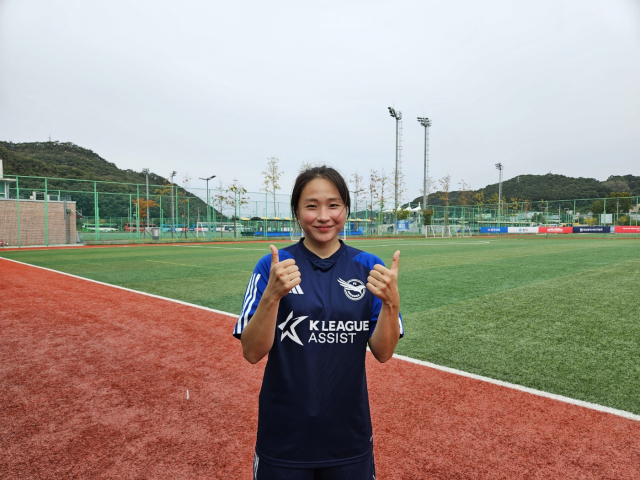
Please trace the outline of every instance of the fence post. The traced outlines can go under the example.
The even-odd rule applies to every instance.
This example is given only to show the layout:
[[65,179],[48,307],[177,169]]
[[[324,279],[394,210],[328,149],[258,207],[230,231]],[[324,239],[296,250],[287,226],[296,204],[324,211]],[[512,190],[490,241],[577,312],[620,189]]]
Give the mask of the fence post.
[[160,216],[159,233],[161,234],[163,233],[162,228],[164,220],[162,204],[162,200],[163,196],[161,195],[160,194],[159,199]]
[[48,180],[45,176],[45,193],[44,204],[45,236],[45,245],[47,246],[49,245],[48,230]]
[[263,237],[266,241],[268,236],[267,234],[268,222],[267,217],[268,219],[268,194],[269,193],[265,192],[265,211],[263,223],[264,237]]
[[207,237],[209,242],[211,242],[211,223],[210,200],[209,188],[208,187],[208,181],[207,184],[207,233],[208,233]]
[[98,182],[94,181],[94,235],[94,239],[96,243],[99,241],[99,207],[98,202],[97,183]]
[[136,237],[137,243],[140,243],[141,238],[140,231],[140,206],[139,204],[140,200],[139,189],[139,185],[136,185]]
[[[606,226],[607,220],[606,214],[607,216],[606,207],[606,196],[603,200],[603,225]],[[605,234],[603,229],[603,238],[606,238],[606,232]]]
[[16,189],[17,213],[18,231],[18,246],[20,249],[21,245],[21,232],[20,211],[20,197],[19,180],[19,176],[16,176]]

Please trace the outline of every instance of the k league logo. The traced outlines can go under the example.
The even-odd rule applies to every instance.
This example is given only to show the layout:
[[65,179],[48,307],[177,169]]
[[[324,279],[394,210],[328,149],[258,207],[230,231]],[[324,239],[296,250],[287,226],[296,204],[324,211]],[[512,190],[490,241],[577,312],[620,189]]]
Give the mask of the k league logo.
[[292,320],[293,316],[293,310],[284,322],[278,325],[278,328],[282,331],[281,340],[282,342],[286,336],[288,337],[296,343],[303,345],[294,328],[301,322],[307,318],[307,316],[301,316],[296,318]]
[[344,294],[350,299],[355,301],[359,300],[363,298],[366,292],[366,287],[362,281],[358,279],[352,279],[345,281],[340,278],[339,277],[338,282],[344,289]]

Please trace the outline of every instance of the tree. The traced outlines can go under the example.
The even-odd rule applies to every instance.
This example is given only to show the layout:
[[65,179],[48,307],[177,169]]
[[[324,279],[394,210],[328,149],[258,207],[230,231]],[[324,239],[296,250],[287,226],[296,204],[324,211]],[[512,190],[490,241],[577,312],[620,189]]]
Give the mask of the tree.
[[[628,213],[631,208],[631,203],[630,192],[611,192],[606,198],[606,213],[610,214],[615,213]],[[592,202],[591,211],[594,214],[601,214],[605,213],[605,203],[603,199]]]
[[279,159],[275,157],[268,158],[268,162],[266,170],[261,172],[264,176],[264,186],[261,190],[272,194],[273,198],[274,212],[274,216],[277,216],[276,199],[276,191],[281,188],[278,182],[281,177],[283,172],[280,171],[278,165]]
[[353,186],[353,190],[350,192],[353,193],[354,205],[355,217],[358,218],[358,201],[361,195],[364,190],[362,182],[363,182],[363,177],[356,172],[351,175],[349,182]]
[[433,210],[431,209],[425,209],[427,210],[423,210],[423,224],[426,225],[430,225],[433,215]]
[[380,208],[380,214],[382,218],[385,206],[385,203],[387,199],[385,196],[385,186],[388,191],[390,180],[385,174],[384,170],[382,170],[381,174],[378,178],[380,185],[380,192],[379,196]]
[[370,207],[371,211],[370,216],[370,220],[373,220],[373,209],[374,201],[377,201],[379,197],[378,188],[378,184],[380,180],[377,170],[370,170],[368,186],[368,190],[370,195]]
[[234,232],[234,236],[237,237],[237,220],[239,219],[240,211],[241,207],[249,202],[242,198],[242,195],[246,194],[247,190],[242,186],[235,177],[232,183],[226,190],[228,194],[225,199],[225,203],[233,208]]
[[300,166],[298,170],[298,174],[299,174],[314,167],[313,166],[310,162],[308,162],[304,161]]
[[[425,188],[420,188],[419,191],[420,193],[422,198],[424,199],[426,195],[426,205],[421,205],[423,210],[424,212],[424,210],[429,203],[431,194],[427,195],[424,189]],[[435,182],[431,177],[427,177],[426,182],[427,192],[431,192],[431,188],[435,183]],[[419,200],[420,204],[425,203],[424,201],[417,198],[414,202],[418,200]]]
[[[161,187],[154,190],[156,197],[162,206],[162,198],[163,197],[168,197],[169,207],[169,211],[168,213],[173,211],[174,205],[173,198],[173,194],[175,190],[175,184],[172,184],[168,179],[164,179]],[[166,216],[168,214],[165,214],[166,202],[162,209],[163,216]],[[173,237],[173,230],[171,234]]]
[[397,219],[400,220],[405,220],[410,217],[411,213],[411,210],[408,208],[403,208],[397,211]]
[[472,191],[471,191],[469,186],[462,178],[461,180],[458,184],[460,187],[460,200],[462,205],[466,205],[470,204],[472,195]]
[[445,225],[448,225],[448,209],[449,203],[450,187],[451,177],[448,173],[447,175],[441,178],[438,182],[440,185],[440,189],[437,193],[441,200],[445,201]]
[[146,224],[147,210],[153,207],[159,207],[158,203],[151,199],[147,201],[146,199],[142,198],[133,199],[133,205],[138,207],[138,215],[141,220]]
[[605,185],[612,189],[612,193],[621,192],[629,192],[630,190],[629,183],[626,181],[618,179],[612,179],[604,182]]
[[182,213],[179,214],[182,219],[184,237],[187,238],[189,230],[190,216],[190,201],[188,189],[190,185],[191,178],[188,172],[183,176],[182,184],[183,182],[183,190],[178,189],[176,193],[178,201],[178,206],[182,205]]
[[[224,216],[223,209],[227,202],[227,190],[224,185],[221,179],[218,179],[218,185],[217,192],[212,199],[214,207],[214,224],[215,222],[215,212],[216,206],[220,214],[220,220],[222,223]],[[223,233],[223,229],[221,224],[220,231],[222,237]]]
[[473,196],[474,200],[475,205],[483,205],[485,202],[485,193],[483,189],[481,189]]

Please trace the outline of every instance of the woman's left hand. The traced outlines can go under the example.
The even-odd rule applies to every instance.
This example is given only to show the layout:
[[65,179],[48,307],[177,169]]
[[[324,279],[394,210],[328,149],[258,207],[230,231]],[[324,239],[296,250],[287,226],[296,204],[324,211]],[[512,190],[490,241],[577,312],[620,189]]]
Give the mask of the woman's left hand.
[[389,269],[377,263],[368,275],[366,288],[370,291],[384,303],[388,306],[398,308],[400,301],[397,280],[398,279],[399,261],[400,251],[396,251],[393,256],[391,268]]

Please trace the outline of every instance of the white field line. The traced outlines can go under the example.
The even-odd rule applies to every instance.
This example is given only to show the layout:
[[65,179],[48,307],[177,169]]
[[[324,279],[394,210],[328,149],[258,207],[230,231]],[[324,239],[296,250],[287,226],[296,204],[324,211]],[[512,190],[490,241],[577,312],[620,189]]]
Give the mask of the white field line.
[[186,245],[185,245],[170,245],[174,247],[189,248],[193,248],[206,249],[204,248],[213,249],[217,249],[238,250],[255,251],[268,252],[270,251],[268,247],[263,249],[246,248],[238,247],[231,247],[209,246]]
[[[412,358],[397,354],[392,356],[399,360],[420,365],[453,374],[493,384],[538,396],[543,397],[593,410],[618,416],[631,420],[640,421],[640,416],[626,411],[563,396],[530,388],[451,368]],[[191,307],[227,316],[237,320],[238,315],[170,298],[152,294],[94,280],[67,273],[6,258],[0,257],[0,260],[3,260],[27,266],[44,270],[82,280],[118,289]]]
[[381,244],[367,244],[366,247],[376,247],[399,246],[397,245],[404,246],[436,246],[459,245],[472,245],[489,244],[489,241],[479,241],[459,243],[433,243],[425,241],[420,243],[416,242],[410,243],[403,243]]

